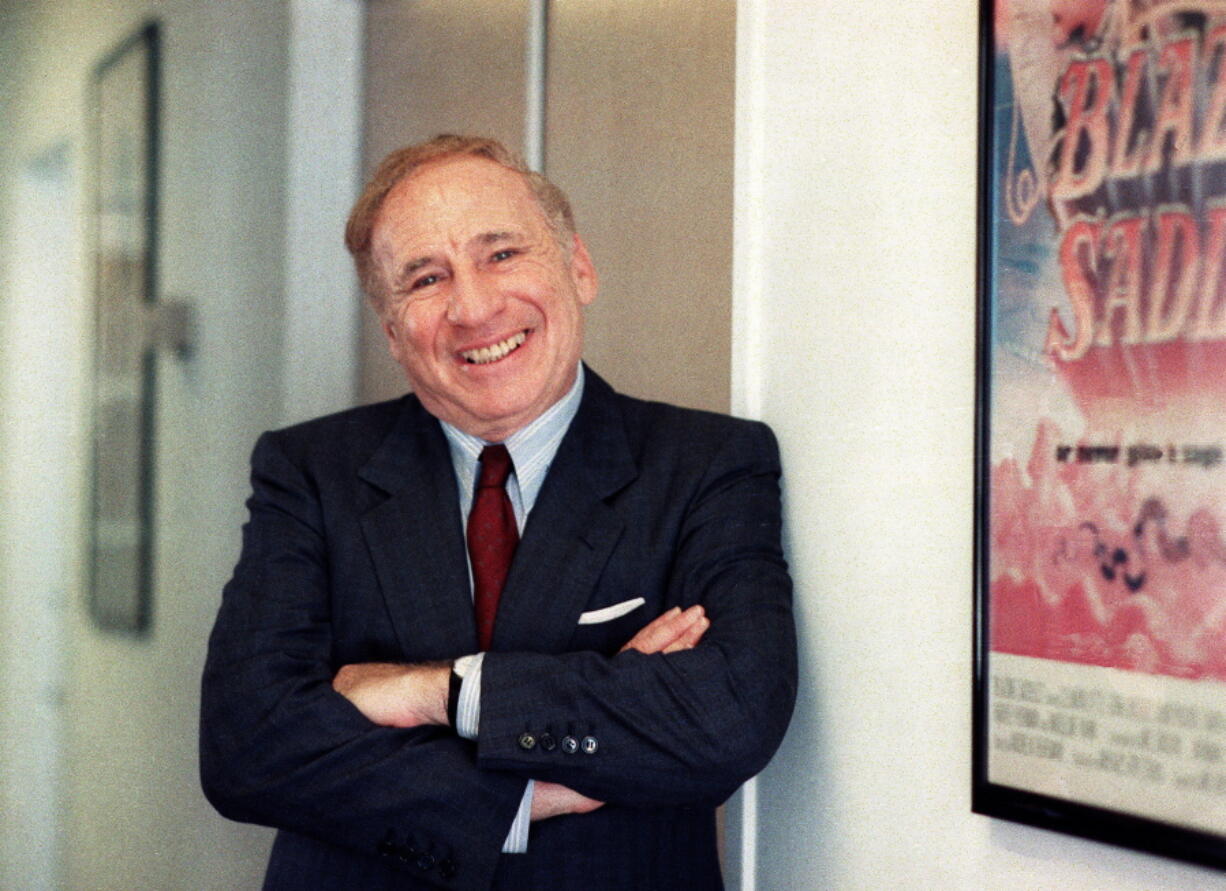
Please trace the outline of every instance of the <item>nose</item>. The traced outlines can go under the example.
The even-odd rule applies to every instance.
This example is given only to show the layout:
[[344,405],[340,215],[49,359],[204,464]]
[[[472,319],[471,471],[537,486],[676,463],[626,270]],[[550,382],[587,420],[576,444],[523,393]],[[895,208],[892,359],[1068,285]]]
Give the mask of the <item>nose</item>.
[[466,269],[455,269],[453,274],[447,307],[447,321],[454,325],[467,328],[478,327],[499,314],[505,305],[505,296],[497,284],[482,276],[478,270]]

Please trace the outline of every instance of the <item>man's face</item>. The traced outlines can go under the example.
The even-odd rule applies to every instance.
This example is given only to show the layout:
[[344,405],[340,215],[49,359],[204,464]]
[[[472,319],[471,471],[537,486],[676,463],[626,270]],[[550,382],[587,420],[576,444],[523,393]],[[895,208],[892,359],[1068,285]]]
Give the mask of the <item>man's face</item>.
[[491,441],[500,441],[532,421],[566,393],[573,383],[583,339],[582,308],[596,297],[596,277],[588,252],[575,235],[569,258],[557,241],[529,187],[519,174],[485,158],[464,157],[428,163],[397,184],[384,201],[373,230],[373,257],[383,281],[382,323],[392,355],[404,369],[417,396],[431,414],[465,431]]

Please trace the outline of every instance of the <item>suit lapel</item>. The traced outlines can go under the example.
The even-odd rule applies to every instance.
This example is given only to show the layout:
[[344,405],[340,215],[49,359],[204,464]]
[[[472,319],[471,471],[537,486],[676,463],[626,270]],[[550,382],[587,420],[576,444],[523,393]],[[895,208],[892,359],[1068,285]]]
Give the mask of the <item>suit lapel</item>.
[[467,570],[467,562],[455,480],[447,444],[438,422],[410,396],[397,424],[358,475],[389,495],[362,517],[362,528],[397,637],[408,660],[446,659],[476,650],[476,635]]
[[500,603],[494,630],[493,649],[559,652],[566,648],[603,569],[623,531],[624,522],[606,501],[638,475],[611,388],[587,369],[583,400],[570,430],[561,443],[525,529]]

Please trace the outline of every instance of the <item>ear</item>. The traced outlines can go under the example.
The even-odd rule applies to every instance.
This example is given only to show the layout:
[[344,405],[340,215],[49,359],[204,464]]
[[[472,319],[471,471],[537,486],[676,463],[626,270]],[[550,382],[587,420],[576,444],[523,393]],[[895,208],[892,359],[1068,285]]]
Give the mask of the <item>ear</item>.
[[587,249],[579,235],[575,234],[573,238],[571,250],[570,273],[578,294],[580,304],[585,305],[589,304],[596,298],[598,289],[598,278],[593,262]]
[[380,326],[386,338],[390,354],[396,362],[401,363],[401,354],[403,347],[403,343],[398,337],[393,323],[390,319],[381,316],[380,321]]

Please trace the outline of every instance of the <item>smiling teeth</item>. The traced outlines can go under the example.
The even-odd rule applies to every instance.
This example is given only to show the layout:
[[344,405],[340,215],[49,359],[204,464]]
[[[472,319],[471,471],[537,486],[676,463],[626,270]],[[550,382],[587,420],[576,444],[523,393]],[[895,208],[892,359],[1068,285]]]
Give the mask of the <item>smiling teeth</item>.
[[468,362],[472,364],[487,364],[501,359],[519,347],[526,340],[527,332],[521,331],[511,337],[495,345],[461,352],[461,356]]

